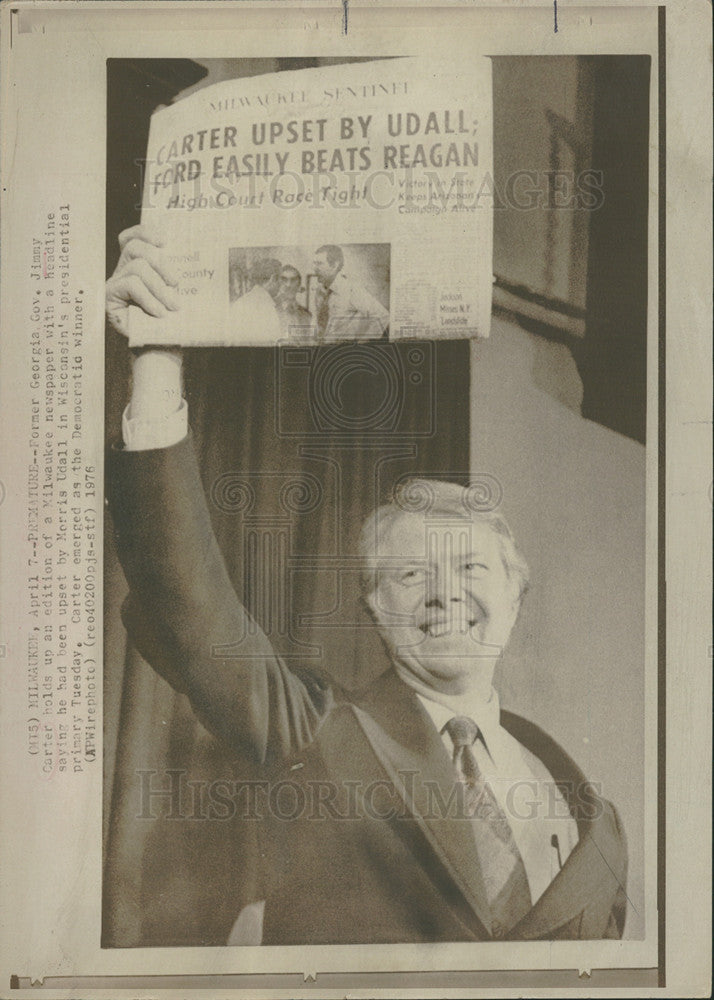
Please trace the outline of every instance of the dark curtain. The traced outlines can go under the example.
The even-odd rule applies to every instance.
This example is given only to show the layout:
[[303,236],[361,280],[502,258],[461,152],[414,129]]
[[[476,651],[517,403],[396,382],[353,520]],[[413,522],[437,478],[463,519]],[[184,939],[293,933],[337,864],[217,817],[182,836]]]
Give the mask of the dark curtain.
[[[361,685],[387,668],[386,656],[357,599],[356,538],[365,515],[403,478],[416,473],[463,479],[468,469],[469,347],[467,342],[394,344],[375,342],[308,348],[189,350],[185,352],[186,391],[197,453],[214,528],[236,588],[279,652],[292,664],[327,673],[346,686]],[[105,862],[102,944],[106,947],[223,944],[238,913],[246,903],[261,898],[261,832],[259,824],[226,813],[207,820],[204,798],[206,785],[221,778],[244,781],[260,778],[245,761],[235,759],[196,721],[185,698],[174,693],[128,643],[118,613],[127,588],[113,546],[111,518],[107,512],[105,538]],[[137,164],[145,147],[147,111],[201,76],[194,64],[181,65],[182,82],[162,77],[164,60],[110,65],[109,123],[124,120],[119,135],[110,134],[107,232],[109,273],[116,263],[116,233],[138,220]],[[106,420],[108,445],[120,435],[120,416],[128,395],[128,358],[122,339],[108,330],[106,360]]]
[[600,56],[590,58],[594,79],[592,169],[600,172],[603,180],[603,204],[591,214],[587,278],[586,333],[584,345],[574,352],[583,383],[582,415],[643,443],[646,437],[648,249],[649,143],[649,98],[651,61],[649,56]]

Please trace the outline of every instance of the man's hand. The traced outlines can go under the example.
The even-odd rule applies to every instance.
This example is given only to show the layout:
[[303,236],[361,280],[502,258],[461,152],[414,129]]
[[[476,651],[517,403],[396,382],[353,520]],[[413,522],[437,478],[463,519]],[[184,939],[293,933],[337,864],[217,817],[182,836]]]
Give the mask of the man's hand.
[[[181,410],[182,356],[180,350],[163,347],[132,352],[132,384],[131,395],[123,426],[125,445],[131,450],[165,447],[181,439],[186,434],[186,409]],[[160,240],[144,226],[134,226],[122,232],[119,237],[121,252],[115,272],[106,284],[106,310],[109,321],[115,330],[124,336],[128,336],[128,306],[135,305],[151,316],[159,318],[179,309],[179,298],[175,287],[178,280],[177,270],[168,259]]]
[[170,263],[159,239],[144,226],[137,225],[125,230],[119,235],[120,257],[114,273],[106,284],[106,311],[109,322],[115,330],[124,336],[128,335],[128,305],[136,305],[149,315],[159,318],[179,309],[180,304],[176,288],[178,281],[177,269]]

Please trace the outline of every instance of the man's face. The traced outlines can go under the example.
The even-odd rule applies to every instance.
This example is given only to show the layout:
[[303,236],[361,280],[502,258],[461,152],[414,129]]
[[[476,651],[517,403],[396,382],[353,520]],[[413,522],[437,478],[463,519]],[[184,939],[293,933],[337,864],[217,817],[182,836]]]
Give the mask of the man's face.
[[485,698],[490,694],[494,667],[508,640],[518,612],[519,596],[516,584],[507,576],[498,537],[487,523],[476,520],[425,521],[419,513],[403,513],[393,520],[381,537],[378,554],[376,588],[367,600],[400,676],[418,691],[448,695],[472,693]]
[[279,274],[273,274],[264,287],[271,297],[275,300],[277,297],[280,286],[280,278]]
[[327,285],[334,279],[339,269],[339,264],[329,264],[327,256],[323,251],[315,254],[313,262],[313,270],[321,283]]
[[279,298],[282,302],[289,303],[294,303],[297,295],[300,289],[301,283],[300,275],[296,272],[289,268],[285,268],[281,273],[280,280]]

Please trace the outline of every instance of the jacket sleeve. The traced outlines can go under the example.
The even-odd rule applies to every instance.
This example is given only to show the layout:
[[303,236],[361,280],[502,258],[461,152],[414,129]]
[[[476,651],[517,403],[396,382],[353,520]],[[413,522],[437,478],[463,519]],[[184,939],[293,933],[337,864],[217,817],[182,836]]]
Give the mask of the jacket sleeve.
[[351,290],[351,305],[360,313],[378,322],[383,332],[389,324],[389,312],[378,300],[378,299],[361,286],[354,285]]
[[110,457],[109,492],[119,554],[130,592],[121,613],[128,632],[140,653],[176,690],[187,695],[199,720],[217,737],[258,763],[269,763],[300,751],[311,742],[334,701],[330,686],[310,676],[301,679],[276,655],[264,633],[248,614],[235,593],[213,532],[190,437],[171,447],[146,451],[113,450]]

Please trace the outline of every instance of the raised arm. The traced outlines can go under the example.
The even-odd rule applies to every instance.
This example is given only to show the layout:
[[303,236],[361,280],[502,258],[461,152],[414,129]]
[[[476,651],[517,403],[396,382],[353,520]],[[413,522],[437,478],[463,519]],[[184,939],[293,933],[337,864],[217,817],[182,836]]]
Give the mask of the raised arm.
[[[110,500],[117,536],[118,552],[131,590],[122,614],[131,638],[146,660],[177,689],[189,697],[195,712],[210,731],[236,749],[263,763],[296,753],[312,740],[332,702],[331,689],[315,680],[297,678],[275,654],[263,632],[255,625],[236,595],[214,536],[187,426],[187,407],[181,396],[181,354],[176,351],[148,350],[134,356],[132,395],[123,420],[124,448],[114,449],[110,461]],[[126,329],[126,308],[134,303],[155,317],[179,305],[163,253],[147,232],[137,227],[123,235],[121,259],[107,286],[107,310],[110,321],[122,334]]]

